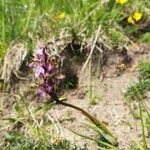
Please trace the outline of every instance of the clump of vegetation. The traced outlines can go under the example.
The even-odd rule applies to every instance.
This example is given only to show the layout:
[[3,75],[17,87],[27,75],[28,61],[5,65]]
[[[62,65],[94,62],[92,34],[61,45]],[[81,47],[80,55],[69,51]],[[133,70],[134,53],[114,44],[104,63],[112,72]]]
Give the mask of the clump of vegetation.
[[144,97],[146,91],[150,90],[150,62],[143,62],[145,61],[139,63],[139,70],[140,74],[138,80],[138,82],[129,87],[127,90],[124,94],[125,97],[129,100],[142,100]]
[[13,150],[11,149],[16,150],[88,150],[86,146],[86,145],[82,148],[66,140],[59,141],[55,142],[54,143],[50,142],[43,143],[43,141],[36,141],[30,137],[29,136],[25,136],[25,134],[21,132],[16,132],[12,131],[14,132],[9,132],[6,134],[5,135],[5,147],[4,145],[3,150]]

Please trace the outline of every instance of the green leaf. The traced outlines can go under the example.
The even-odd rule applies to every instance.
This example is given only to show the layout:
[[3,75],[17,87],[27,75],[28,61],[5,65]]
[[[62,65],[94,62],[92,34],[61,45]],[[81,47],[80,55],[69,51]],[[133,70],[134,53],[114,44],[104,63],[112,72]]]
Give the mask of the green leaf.
[[104,138],[106,138],[104,139],[110,143],[115,146],[119,144],[118,143],[116,139],[112,136],[109,134],[105,132],[104,131],[93,124],[89,123],[86,123],[84,124],[93,129],[100,135]]
[[[96,140],[92,138],[82,134],[69,128],[66,128],[77,135],[90,140],[100,144],[107,147],[111,148],[113,150],[119,150],[119,149],[108,143],[98,140]],[[106,150],[105,148],[101,147],[101,149]]]

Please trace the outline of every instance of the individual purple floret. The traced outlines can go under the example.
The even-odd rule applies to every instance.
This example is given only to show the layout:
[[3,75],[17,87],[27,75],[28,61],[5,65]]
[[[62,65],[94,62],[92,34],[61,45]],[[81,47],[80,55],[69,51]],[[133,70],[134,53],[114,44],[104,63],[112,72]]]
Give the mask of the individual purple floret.
[[45,51],[46,49],[46,45],[45,47],[41,47],[41,48],[37,50],[36,56],[39,61],[45,63],[46,65],[48,58],[48,56]]
[[44,87],[42,85],[40,88],[39,86],[38,92],[39,96],[44,97],[45,97],[47,93],[45,91]]
[[42,65],[40,64],[36,66],[38,67],[35,68],[35,76],[36,78],[41,76],[44,75],[45,71]]
[[47,81],[45,81],[45,83],[41,85],[40,86],[38,90],[38,94],[43,97],[47,96],[45,95],[48,94],[50,95],[51,92],[53,92],[53,86]]

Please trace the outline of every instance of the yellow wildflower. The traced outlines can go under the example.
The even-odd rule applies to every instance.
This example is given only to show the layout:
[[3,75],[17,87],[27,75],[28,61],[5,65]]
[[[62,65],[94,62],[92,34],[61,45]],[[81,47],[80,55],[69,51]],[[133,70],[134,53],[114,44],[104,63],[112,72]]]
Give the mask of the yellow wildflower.
[[135,23],[132,17],[133,16],[129,16],[127,19],[128,23],[133,24]]
[[127,0],[116,0],[116,2],[122,5],[123,5],[129,1]]
[[116,67],[120,70],[125,70],[126,69],[126,65],[123,63],[120,64]]
[[142,13],[139,12],[135,12],[133,16],[133,18],[136,20],[134,21],[138,21],[141,20],[142,16]]
[[62,21],[65,17],[65,13],[63,12],[61,13],[57,16],[58,19],[62,19]]

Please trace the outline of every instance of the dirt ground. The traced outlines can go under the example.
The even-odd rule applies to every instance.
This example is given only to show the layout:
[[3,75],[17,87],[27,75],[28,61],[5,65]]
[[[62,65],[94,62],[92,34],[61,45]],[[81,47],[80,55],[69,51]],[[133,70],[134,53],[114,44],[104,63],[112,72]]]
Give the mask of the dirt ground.
[[[119,142],[119,146],[120,150],[129,150],[129,146],[130,146],[133,140],[139,140],[141,137],[141,132],[140,121],[134,118],[131,112],[130,108],[128,104],[124,98],[123,93],[131,83],[137,82],[138,73],[138,69],[137,65],[140,60],[150,60],[150,50],[148,46],[142,45],[138,48],[133,46],[128,49],[128,54],[133,60],[126,63],[127,68],[123,71],[119,71],[117,68],[118,63],[116,63],[116,55],[108,55],[107,62],[104,66],[101,72],[101,76],[99,78],[93,77],[92,79],[93,87],[96,92],[97,96],[95,105],[89,105],[88,96],[88,73],[89,71],[87,67],[82,73],[81,71],[82,65],[78,70],[79,83],[78,88],[67,92],[66,96],[67,98],[67,102],[73,104],[82,108],[91,114],[95,116],[105,123],[107,123],[110,129]],[[93,131],[88,129],[83,123],[86,119],[82,114],[73,109],[58,105],[57,105],[47,113],[59,121],[59,125],[61,129],[61,135],[62,137],[72,141],[79,145],[83,146],[86,142],[89,150],[94,150],[98,149],[95,143],[84,139],[76,135],[67,129],[69,128],[91,137],[97,136]],[[10,114],[11,106],[11,100],[7,97],[4,103],[5,108],[9,108],[4,111],[2,115],[6,114]],[[150,99],[146,98],[146,102],[150,107]],[[27,80],[26,83],[27,85],[31,85]],[[17,83],[18,85],[24,83],[24,81],[20,81],[23,83]],[[26,85],[25,90],[27,86]]]

